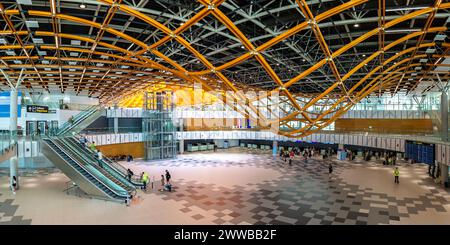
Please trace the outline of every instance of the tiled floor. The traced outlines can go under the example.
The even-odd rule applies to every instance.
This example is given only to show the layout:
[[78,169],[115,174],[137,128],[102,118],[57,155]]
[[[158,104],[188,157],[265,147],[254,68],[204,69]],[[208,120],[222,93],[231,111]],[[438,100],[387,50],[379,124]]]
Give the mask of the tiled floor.
[[[450,194],[433,183],[426,173],[426,166],[401,164],[400,169],[400,184],[394,184],[391,168],[375,162],[356,161],[349,163],[333,159],[334,171],[332,175],[328,174],[328,160],[315,159],[305,162],[296,159],[291,166],[278,159],[274,159],[269,152],[234,148],[226,151],[214,153],[200,153],[180,155],[178,159],[156,162],[143,162],[123,163],[137,172],[146,171],[155,181],[152,189],[145,193],[141,192],[129,207],[120,204],[68,195],[63,192],[67,178],[63,174],[56,172],[45,174],[39,172],[27,177],[21,177],[21,190],[14,196],[8,189],[8,179],[0,176],[0,224],[178,224],[450,224]],[[171,172],[175,188],[173,192],[160,192],[159,177],[166,168]]]

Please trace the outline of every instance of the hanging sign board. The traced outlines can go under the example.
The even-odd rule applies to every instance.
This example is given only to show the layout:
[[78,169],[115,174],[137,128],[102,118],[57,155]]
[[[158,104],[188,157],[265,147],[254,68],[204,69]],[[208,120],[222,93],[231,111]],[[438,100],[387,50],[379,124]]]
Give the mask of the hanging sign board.
[[47,106],[31,105],[27,105],[27,112],[34,113],[49,113],[49,108]]

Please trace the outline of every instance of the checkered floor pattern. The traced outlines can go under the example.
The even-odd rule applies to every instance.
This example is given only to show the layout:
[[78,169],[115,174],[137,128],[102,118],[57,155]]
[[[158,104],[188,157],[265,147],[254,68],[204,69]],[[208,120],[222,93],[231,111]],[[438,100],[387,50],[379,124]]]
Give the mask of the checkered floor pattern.
[[[188,154],[180,155],[177,159],[154,162],[137,161],[123,164],[130,168],[157,166],[161,169],[171,169],[187,167],[230,168],[242,167],[243,171],[250,171],[258,169],[276,171],[278,177],[254,181],[233,181],[234,176],[229,176],[231,185],[222,185],[220,181],[204,182],[196,179],[172,175],[174,188],[172,192],[158,192],[159,185],[147,193],[140,192],[143,198],[159,198],[199,224],[273,224],[290,225],[319,224],[323,225],[334,224],[358,225],[371,224],[392,224],[428,212],[448,214],[450,205],[450,193],[433,183],[428,176],[414,177],[415,183],[427,190],[414,195],[398,197],[394,195],[384,193],[377,188],[373,189],[359,182],[349,182],[344,173],[357,169],[376,168],[381,169],[390,167],[384,166],[378,162],[354,161],[352,162],[338,161],[334,158],[325,160],[317,158],[305,162],[299,159],[293,161],[291,165],[281,159],[275,158],[267,151],[243,149],[225,151],[242,155],[238,158],[224,157],[219,161],[203,153]],[[11,194],[0,193],[0,224],[31,224],[33,217],[21,217],[17,211],[20,206]],[[25,176],[42,176],[59,171],[54,169],[30,171]],[[408,168],[419,173],[425,172],[427,168],[418,168],[399,161],[403,168]],[[331,161],[335,169],[332,174],[328,174],[328,165]],[[131,212],[135,210],[133,205],[126,207]],[[136,204],[136,210],[139,210],[141,204]],[[400,179],[399,189],[403,187]]]
[[[255,154],[255,151],[247,150],[253,156],[246,161],[237,162],[227,161],[219,163],[207,160],[200,160],[184,156],[180,159],[158,163],[167,168],[185,166],[239,166],[248,165],[260,168],[276,169],[282,173],[282,177],[274,180],[243,186],[236,185],[230,188],[181,179],[176,179],[176,188],[174,192],[160,192],[165,200],[174,200],[183,203],[184,208],[180,210],[198,221],[206,217],[195,212],[194,206],[208,211],[216,217],[214,224],[275,224],[288,225],[321,224],[325,225],[332,224],[362,225],[367,224],[388,224],[392,221],[398,221],[403,218],[407,218],[421,211],[432,210],[439,212],[448,212],[443,206],[450,203],[443,195],[449,194],[439,188],[431,188],[427,194],[409,198],[399,198],[375,191],[371,188],[364,188],[357,185],[346,183],[339,175],[344,169],[363,164],[371,166],[380,165],[373,162],[356,162],[350,163],[334,160],[311,159],[306,163],[302,160],[296,160],[290,165],[279,159],[274,159],[268,154]],[[333,174],[328,174],[328,164],[331,160],[334,166]]]

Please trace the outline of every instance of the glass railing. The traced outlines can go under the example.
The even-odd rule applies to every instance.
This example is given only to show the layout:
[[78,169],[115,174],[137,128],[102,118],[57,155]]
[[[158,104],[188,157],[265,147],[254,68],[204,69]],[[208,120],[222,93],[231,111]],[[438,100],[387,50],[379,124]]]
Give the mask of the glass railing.
[[117,195],[123,197],[127,197],[129,196],[129,192],[122,187],[115,183],[110,179],[108,178],[98,170],[95,166],[88,162],[82,162],[78,161],[72,156],[73,152],[70,155],[70,149],[64,147],[64,144],[60,142],[62,141],[56,140],[52,140],[53,143],[65,154],[72,160],[91,175],[93,177],[103,184],[110,190]]
[[395,135],[416,136],[440,137],[441,133],[439,132],[434,132],[431,130],[427,131],[423,130],[414,130],[405,128],[400,130],[384,129],[359,128],[361,129],[343,130],[339,129],[331,130],[322,130],[316,133],[329,134],[361,134],[378,135],[382,134],[383,135]]
[[0,130],[0,154],[2,155],[9,152],[9,151],[13,149],[13,147],[17,144],[18,138],[18,131]]
[[[113,127],[103,127],[99,128],[86,128],[80,131],[80,134],[85,134],[89,135],[96,134],[109,134],[116,133]],[[118,127],[117,129],[117,133],[141,133],[142,131],[142,127]]]

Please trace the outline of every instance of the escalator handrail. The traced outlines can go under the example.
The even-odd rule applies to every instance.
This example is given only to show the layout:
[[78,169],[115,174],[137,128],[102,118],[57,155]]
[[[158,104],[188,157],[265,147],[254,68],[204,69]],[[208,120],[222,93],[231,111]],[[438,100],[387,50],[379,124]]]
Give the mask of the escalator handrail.
[[[105,157],[104,160],[109,166],[112,165],[114,166],[112,168],[116,169],[117,171],[118,172],[126,176],[124,177],[127,177],[127,174],[124,173],[119,170],[119,168],[124,170],[127,171],[127,169],[117,162],[107,157]],[[131,182],[135,185],[143,186],[144,185],[140,177],[138,177],[139,175],[134,174],[131,178]]]
[[[103,158],[103,162],[107,163],[106,164],[124,177],[126,178],[128,177],[127,173],[127,169],[123,166],[115,161],[105,156]],[[132,184],[142,186],[143,184],[141,178],[137,175],[133,175],[131,179],[133,181],[130,181]],[[94,154],[94,153],[91,149],[87,148],[84,148],[84,150],[92,154]],[[71,140],[78,143],[77,141],[78,140],[73,137],[69,137]]]
[[76,117],[72,118],[75,120],[71,123],[68,122],[68,121],[64,123],[58,131],[57,135],[60,135],[66,132],[75,126],[80,122],[92,115],[98,110],[99,106],[95,105],[88,108],[87,110],[83,111],[76,115]]
[[[88,107],[86,110],[82,111],[76,115],[75,115],[73,119],[74,119],[74,123],[78,121],[79,121],[80,118],[84,117],[87,113],[91,112],[94,107],[95,106],[90,106],[92,107]],[[71,125],[67,120],[63,125],[62,124],[60,129],[62,129],[69,125]]]
[[[85,153],[84,156],[89,158],[91,159],[98,160],[98,158],[94,156],[90,150],[88,148],[84,147],[79,143],[72,137],[66,137],[68,138],[63,138],[63,142],[70,145],[72,148],[76,147],[80,147],[79,149]],[[111,170],[112,171],[119,175],[126,180],[128,184],[129,182],[130,188],[133,188],[133,190],[135,190],[135,186],[127,180],[126,176],[125,176],[113,167],[103,161],[104,164],[108,166]],[[110,174],[109,171],[105,170]],[[113,175],[113,177],[117,178]]]
[[78,125],[79,122],[81,122],[88,117],[94,113],[90,111],[86,112],[83,112],[83,115],[73,120],[73,122],[71,123],[68,121],[64,123],[58,132],[58,135],[64,134],[65,133],[75,126]]
[[[117,194],[117,191],[113,190],[106,184],[102,181],[96,176],[89,171],[81,164],[77,161],[72,158],[65,150],[63,150],[61,146],[53,140],[49,138],[46,140],[49,140],[60,150],[69,158],[73,161],[81,168],[87,173],[100,183],[103,185],[117,196],[122,197],[124,196],[121,194]],[[100,188],[93,183],[85,176],[81,173],[80,173],[87,181],[95,185],[99,190],[103,192],[107,195],[109,196],[109,194],[105,192]],[[69,162],[69,164],[74,170],[78,172],[78,170],[76,170]],[[47,142],[46,143],[44,138],[44,142],[51,148],[52,148]],[[55,153],[59,155],[56,151]]]
[[[75,156],[81,158],[81,160],[88,162],[95,162],[97,159],[95,157],[82,154],[76,150],[79,150],[75,148],[74,147],[70,142],[69,142],[63,138],[58,138],[59,141],[71,150]],[[135,193],[136,191],[135,187],[132,185],[127,185],[118,179],[108,171],[105,169],[103,169],[96,165],[91,163],[90,165],[92,166],[107,177],[109,177],[106,175],[112,176],[109,179],[113,178],[118,181],[120,186],[130,193]],[[107,173],[102,173],[105,172]]]
[[[122,197],[124,197],[124,195],[120,193],[120,195],[117,190],[115,190],[112,188],[110,186],[93,174],[82,165],[79,161],[79,160],[74,159],[72,156],[67,153],[67,151],[63,150],[63,143],[60,142],[60,139],[55,139],[59,141],[51,141],[56,145],[57,145],[60,150],[64,152],[64,154],[65,154],[78,165],[81,167],[88,173],[106,187],[116,195]],[[98,170],[94,165],[94,169],[95,169],[98,171]],[[105,177],[113,182],[113,181],[105,176]],[[102,171],[100,171],[99,170],[100,174],[104,174],[100,172]],[[123,189],[128,193],[129,194],[127,190]],[[88,164],[91,166],[92,166],[92,164]],[[122,186],[121,188],[123,188]]]

